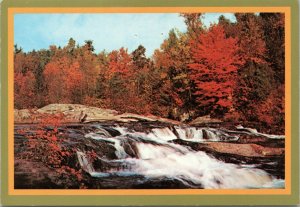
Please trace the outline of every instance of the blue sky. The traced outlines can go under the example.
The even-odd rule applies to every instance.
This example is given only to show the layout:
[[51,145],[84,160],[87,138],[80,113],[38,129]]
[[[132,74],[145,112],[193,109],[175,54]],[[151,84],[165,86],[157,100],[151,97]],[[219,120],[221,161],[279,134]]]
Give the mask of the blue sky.
[[[169,32],[172,28],[176,28],[183,33],[187,30],[182,17],[178,14],[162,13],[148,14],[16,14],[14,17],[14,43],[22,47],[24,51],[28,52],[34,49],[37,50],[45,48],[49,48],[49,45],[65,46],[71,36],[80,45],[84,44],[84,40],[93,40],[93,44],[97,53],[103,50],[109,51],[123,47],[128,48],[129,52],[133,51],[141,44],[145,47],[147,56],[152,55],[154,50],[160,47],[160,45],[167,37]],[[207,27],[212,23],[216,23],[221,13],[206,13],[203,18],[203,22]],[[230,13],[223,13],[223,15],[233,21],[235,21],[234,15]]]

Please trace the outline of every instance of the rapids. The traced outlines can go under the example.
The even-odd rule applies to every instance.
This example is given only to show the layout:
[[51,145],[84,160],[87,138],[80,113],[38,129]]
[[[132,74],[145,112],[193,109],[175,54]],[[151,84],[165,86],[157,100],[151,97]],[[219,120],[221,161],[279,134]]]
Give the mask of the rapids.
[[[283,135],[270,135],[259,133],[253,129],[244,128],[240,126],[235,130],[219,129],[207,127],[185,127],[181,126],[153,127],[143,131],[139,131],[116,125],[108,127],[104,127],[99,124],[93,124],[95,130],[89,132],[84,135],[85,139],[95,140],[102,145],[108,145],[114,149],[115,159],[110,159],[104,156],[97,156],[98,162],[96,168],[83,151],[77,151],[77,157],[82,168],[93,177],[97,179],[114,179],[118,178],[129,179],[140,184],[155,180],[163,181],[174,180],[182,185],[186,188],[225,189],[268,188],[284,188],[285,184],[284,179],[278,178],[262,169],[258,169],[258,164],[236,163],[228,163],[221,160],[214,156],[203,151],[194,150],[189,146],[176,143],[175,140],[182,140],[188,143],[223,142],[236,142],[242,134],[257,136],[259,135],[269,139],[284,139]],[[144,179],[135,179],[140,177]]]

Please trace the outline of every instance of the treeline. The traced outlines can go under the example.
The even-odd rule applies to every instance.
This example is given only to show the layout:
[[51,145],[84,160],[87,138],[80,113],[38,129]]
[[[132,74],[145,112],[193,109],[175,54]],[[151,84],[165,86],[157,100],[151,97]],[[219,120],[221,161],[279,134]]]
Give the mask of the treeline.
[[285,78],[284,27],[284,15],[280,13],[236,13],[236,22],[232,23],[222,15],[218,23],[207,28],[201,22],[201,13],[195,14],[181,14],[187,26],[187,32],[182,33],[174,29],[170,31],[168,37],[154,53],[150,59],[145,56],[145,48],[141,45],[130,54],[124,47],[110,52],[103,51],[99,53],[95,53],[92,40],[87,40],[84,45],[80,46],[71,38],[65,47],[50,46],[50,48],[26,53],[16,46],[14,57],[14,97],[15,109],[40,107],[52,103],[75,103],[114,109],[123,112],[130,112],[144,114],[152,114],[184,121],[203,115],[208,115],[229,120],[253,121],[262,123],[267,126],[275,125],[284,127],[284,82]]

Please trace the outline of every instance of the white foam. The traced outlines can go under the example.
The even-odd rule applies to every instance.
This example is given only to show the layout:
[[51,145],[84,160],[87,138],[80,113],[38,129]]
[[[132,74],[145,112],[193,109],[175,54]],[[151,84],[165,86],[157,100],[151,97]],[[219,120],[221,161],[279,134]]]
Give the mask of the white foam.
[[86,138],[91,138],[91,139],[107,141],[108,142],[113,143],[112,145],[116,150],[115,149],[115,154],[119,159],[123,159],[127,157],[128,156],[123,147],[121,144],[121,137],[102,137],[102,136],[95,133],[90,133],[85,135]]
[[[237,136],[231,136],[223,131],[214,129],[212,128],[206,128],[186,127],[180,127],[176,126],[175,128],[178,134],[180,139],[187,141],[194,142],[216,141],[227,141],[238,140],[239,137]],[[204,134],[205,132],[205,136]]]
[[77,152],[76,151],[77,157],[81,167],[82,167],[83,170],[91,174],[92,173],[95,171],[93,166],[88,159],[86,154],[82,152],[78,151]]
[[176,130],[178,134],[180,139],[188,141],[196,142],[200,142],[203,141],[203,133],[202,129],[198,129],[194,127],[188,127],[184,128],[180,127],[175,127]]
[[[105,140],[115,147],[115,152],[119,160],[117,161],[125,165],[125,169],[113,170],[110,172],[95,172],[92,166],[85,169],[94,177],[106,177],[112,174],[123,175],[125,176],[135,174],[142,175],[151,178],[167,177],[180,180],[185,183],[192,183],[197,186],[201,186],[208,189],[215,189],[219,188],[228,189],[261,188],[284,188],[285,181],[280,179],[275,179],[266,172],[255,168],[255,165],[240,165],[225,163],[214,158],[201,151],[193,151],[188,147],[169,142],[171,140],[177,139],[177,137],[170,128],[154,128],[149,133],[141,132],[129,132],[126,128],[118,127],[114,127],[123,135],[111,138],[94,133],[90,133],[85,136],[96,140]],[[210,141],[214,141],[238,139],[238,136],[230,136],[228,131],[210,128],[199,128],[193,127],[189,128],[176,126],[175,129],[180,139],[197,142]],[[134,143],[138,157],[136,158],[129,158],[121,144],[125,142],[129,135],[138,138]],[[84,159],[84,156],[79,156],[78,158],[84,167],[88,161]],[[251,133],[262,134],[253,130],[245,133]],[[148,140],[152,141],[145,143],[139,139]],[[203,137],[203,131],[205,131],[207,137]]]
[[236,127],[236,128],[241,130],[243,129],[250,133],[246,133],[249,134],[255,135],[259,136],[263,136],[271,139],[285,139],[285,135],[279,135],[267,134],[258,132],[256,129],[250,128],[244,128],[243,126],[239,125],[237,126]]
[[172,140],[177,139],[176,135],[167,127],[163,128],[156,128],[152,129],[152,135],[154,135],[154,138],[157,139],[161,139],[165,141],[169,141]]
[[133,170],[139,174],[147,176],[151,178],[160,177],[169,177],[192,182],[195,184],[200,184],[205,188],[209,189],[222,188],[232,189],[249,188],[260,188],[268,186],[272,181],[272,177],[262,170],[250,168],[244,168],[237,165],[225,163],[209,156],[203,152],[195,152],[191,151],[187,153],[178,152],[176,149],[168,148],[164,146],[155,146],[151,144],[140,144],[140,143],[136,145],[139,152],[140,159],[132,159],[130,163],[134,163]]

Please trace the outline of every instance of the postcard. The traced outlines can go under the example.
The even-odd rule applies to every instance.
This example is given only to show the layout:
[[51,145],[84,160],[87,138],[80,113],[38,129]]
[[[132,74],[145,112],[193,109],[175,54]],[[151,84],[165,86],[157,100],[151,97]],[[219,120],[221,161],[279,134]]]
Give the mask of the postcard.
[[83,205],[118,206],[143,205],[148,206],[179,205],[294,205],[299,203],[299,145],[298,42],[298,2],[294,1],[225,1],[207,2],[183,1],[112,1],[26,1],[4,0],[1,4],[1,86],[1,150],[2,154],[1,201],[2,205]]

